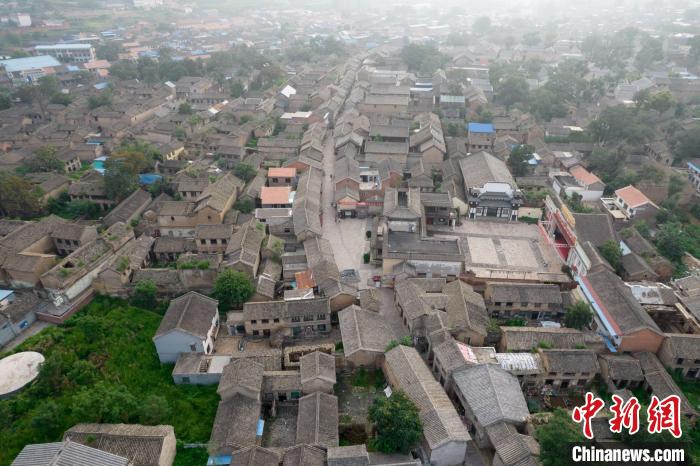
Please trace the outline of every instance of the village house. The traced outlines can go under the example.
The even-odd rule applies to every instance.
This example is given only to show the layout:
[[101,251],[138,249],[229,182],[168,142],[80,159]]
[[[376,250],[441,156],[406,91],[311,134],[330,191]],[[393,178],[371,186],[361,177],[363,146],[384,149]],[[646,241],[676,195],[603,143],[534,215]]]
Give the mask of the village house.
[[366,310],[356,305],[352,305],[338,312],[339,326],[343,344],[343,350],[346,362],[354,366],[370,367],[379,365],[386,349],[392,339],[392,333],[383,317],[377,313]]
[[115,295],[122,296],[127,295],[130,290],[129,284],[130,284],[135,271],[148,267],[151,261],[151,249],[156,239],[146,235],[141,236],[128,242],[119,250],[114,255],[109,261],[105,267],[97,276],[94,280],[92,286],[98,292],[110,295]]
[[224,257],[221,267],[232,268],[245,273],[254,279],[257,275],[261,259],[260,254],[263,240],[266,236],[264,226],[260,224],[253,218],[238,228],[228,240],[228,244],[225,250]]
[[674,395],[680,397],[680,411],[682,416],[692,423],[695,423],[698,414],[696,410],[676,383],[656,355],[650,352],[641,352],[631,354],[639,360],[644,374],[644,382],[643,386],[647,393],[655,395],[661,400],[669,396]]
[[553,327],[515,327],[501,326],[501,338],[498,345],[498,351],[502,353],[511,352],[527,352],[543,346],[560,349],[572,349],[586,345],[587,341],[584,333],[578,330],[563,327],[559,328]]
[[422,451],[422,459],[437,466],[446,466],[462,464],[466,455],[467,445],[471,438],[447,394],[435,379],[415,348],[399,345],[386,353],[383,368],[388,382],[394,390],[401,390],[416,404],[423,427],[423,434],[419,444]]
[[78,443],[129,459],[129,465],[136,466],[171,466],[175,458],[176,452],[176,440],[173,427],[169,425],[150,426],[135,424],[77,424],[64,432],[63,440]]
[[262,209],[271,208],[291,208],[294,200],[295,193],[290,186],[263,186],[260,193],[261,205]]
[[467,128],[467,144],[468,152],[475,153],[482,151],[492,151],[495,142],[496,134],[493,124],[487,123],[468,123]]
[[632,389],[639,387],[644,381],[644,377],[639,360],[627,355],[603,354],[605,355],[598,355],[598,361],[600,369],[600,374],[611,390]]
[[269,337],[278,333],[291,338],[301,338],[307,336],[314,336],[327,333],[331,328],[331,309],[327,298],[280,301],[250,302],[244,304],[242,312],[230,312],[227,317],[227,327],[237,329],[242,325],[246,335]]
[[32,291],[18,291],[0,289],[0,348],[4,346],[30,327],[36,321],[36,310],[40,307],[41,299]]
[[162,363],[176,362],[180,353],[191,352],[210,354],[213,350],[214,341],[217,335],[219,327],[218,301],[195,292],[191,291],[171,301],[157,331],[153,339],[159,358]]
[[453,374],[455,386],[455,400],[458,405],[458,411],[464,415],[470,436],[480,448],[495,448],[491,435],[491,428],[502,423],[507,424],[514,428],[516,433],[524,433],[526,424],[530,415],[517,378],[505,371],[497,365],[491,364],[479,364],[467,366]]
[[562,294],[558,286],[549,284],[496,282],[488,282],[484,291],[484,299],[489,315],[493,318],[505,320],[513,318],[521,318],[533,321],[553,321],[557,322],[564,316],[564,308]]
[[130,225],[133,221],[137,221],[140,216],[150,204],[152,200],[150,193],[139,188],[132,193],[107,214],[103,219],[105,226],[109,227],[118,222],[122,222],[125,224]]
[[338,398],[334,395],[321,392],[317,392],[306,395],[300,398],[298,404],[296,439],[296,444],[305,444],[323,447],[333,447],[338,446],[339,442],[338,424],[339,420],[338,407]]
[[332,355],[317,351],[303,355],[300,360],[301,389],[303,394],[308,394],[318,392],[333,393],[333,388],[336,382],[335,357]]
[[554,390],[560,390],[575,389],[582,390],[591,384],[594,378],[600,372],[596,354],[593,350],[585,349],[543,349],[541,348],[537,350],[540,355],[542,363],[543,371],[541,375],[542,379],[538,385],[543,385]]
[[505,220],[517,221],[518,211],[523,201],[523,196],[505,163],[489,153],[481,151],[464,158],[459,161],[465,191],[469,205],[468,219],[477,219],[481,217],[490,217]]
[[218,224],[214,225],[204,224],[200,224],[196,226],[194,239],[198,253],[203,254],[221,254],[225,252],[228,246],[228,242],[233,234],[233,225],[227,224]]
[[295,168],[276,167],[272,167],[268,169],[267,178],[268,186],[274,187],[281,186],[295,186],[297,179],[297,172]]
[[[615,197],[607,202],[604,199],[604,204],[608,209],[616,220],[629,220],[634,221],[645,220],[650,221],[654,219],[660,208],[653,202],[636,187],[630,185],[615,191]],[[620,211],[621,215],[615,213]]]
[[66,441],[41,444],[31,444],[25,445],[21,452],[15,458],[11,466],[33,465],[46,464],[59,464],[63,462],[75,464],[77,462],[82,462],[97,466],[130,466],[130,459],[102,451],[98,449],[75,442]]
[[700,377],[700,335],[694,334],[665,334],[665,338],[658,353],[658,357],[664,366],[679,373],[684,377],[692,380]]

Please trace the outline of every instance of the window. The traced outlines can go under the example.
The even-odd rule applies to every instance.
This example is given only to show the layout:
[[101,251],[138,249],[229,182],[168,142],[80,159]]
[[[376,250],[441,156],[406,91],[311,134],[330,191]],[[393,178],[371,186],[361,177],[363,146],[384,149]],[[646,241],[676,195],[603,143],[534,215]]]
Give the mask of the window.
[[257,324],[257,320],[256,319],[252,319],[251,322],[251,324]]
[[321,324],[317,325],[317,330],[321,331],[325,331],[326,329],[326,325],[324,324]]
[[200,242],[202,245],[206,245],[206,241],[207,240],[203,239],[201,240],[200,241]]
[[312,321],[314,320],[313,315],[305,315],[303,318],[303,319],[305,322]]
[[171,221],[175,221],[175,219],[172,215],[170,218]]
[[496,306],[500,306],[503,304],[500,302],[494,302],[494,305]]
[[677,358],[676,361],[677,364],[683,364],[684,359],[682,358]]
[[275,184],[276,183],[278,182],[278,178],[274,177],[273,176],[272,180]]
[[257,330],[253,330],[252,334],[253,336],[257,336],[259,335],[259,331]]
[[279,323],[280,319],[279,321],[279,318],[276,318],[274,319],[273,320],[274,323]]
[[298,322],[296,323],[300,322],[300,317],[298,316],[293,316],[291,319],[292,322]]
[[190,377],[182,377],[181,381],[185,384],[189,384],[190,382]]
[[64,241],[60,238],[56,238],[58,239],[56,240],[58,244],[60,244]]
[[269,319],[262,319],[261,322],[263,324],[267,324],[269,323]]
[[227,240],[226,239],[222,239],[221,242],[222,245],[226,245],[227,244]]
[[211,245],[215,245],[217,244],[217,240],[215,239],[211,239],[210,242]]
[[506,305],[507,307],[511,307],[513,306],[513,302],[507,302]]
[[542,305],[542,303],[534,303],[534,307],[536,308],[540,308]]
[[326,319],[326,315],[324,314],[318,314],[317,316],[317,320],[324,320]]
[[207,220],[211,221],[209,220],[211,220],[211,216],[207,216]]

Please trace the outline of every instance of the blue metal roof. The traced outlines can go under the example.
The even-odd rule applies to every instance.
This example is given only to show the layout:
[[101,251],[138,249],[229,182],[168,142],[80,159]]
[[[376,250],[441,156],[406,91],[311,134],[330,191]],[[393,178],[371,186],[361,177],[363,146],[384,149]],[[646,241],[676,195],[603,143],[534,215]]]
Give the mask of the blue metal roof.
[[5,60],[0,60],[0,64],[5,67],[6,71],[10,73],[36,69],[60,66],[62,64],[55,58],[48,55],[40,55],[38,56],[28,57]]
[[493,133],[495,132],[493,124],[487,123],[468,123],[468,131],[471,133]]
[[14,292],[11,290],[0,289],[0,300],[4,300],[5,299],[9,296],[11,296]]

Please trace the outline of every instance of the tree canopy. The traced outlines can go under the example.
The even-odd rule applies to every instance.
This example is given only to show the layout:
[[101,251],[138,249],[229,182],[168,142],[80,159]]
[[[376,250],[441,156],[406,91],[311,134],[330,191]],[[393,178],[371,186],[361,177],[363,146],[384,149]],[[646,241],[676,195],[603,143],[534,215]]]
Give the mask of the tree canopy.
[[540,460],[543,466],[559,466],[569,459],[571,454],[570,449],[570,443],[578,442],[582,442],[584,439],[580,426],[574,423],[569,413],[562,408],[558,408],[552,414],[547,423],[537,427],[536,434],[536,438],[540,446]]
[[377,432],[375,437],[370,441],[372,446],[379,451],[385,453],[392,453],[396,452],[407,453],[418,443],[422,434],[422,425],[417,407],[402,391],[394,391],[389,398],[382,396],[376,397],[369,409],[368,417],[370,422],[375,426]]
[[251,280],[245,273],[237,271],[233,269],[227,269],[219,274],[215,282],[214,289],[214,297],[219,300],[219,306],[220,310],[225,311],[235,307],[239,307],[249,299],[253,294],[255,290]]
[[404,46],[401,52],[401,56],[409,70],[430,73],[434,73],[438,68],[443,68],[447,61],[447,57],[440,52],[434,44],[430,43],[411,43]]
[[593,318],[593,313],[589,304],[583,301],[578,301],[565,309],[566,311],[564,319],[564,326],[570,328],[574,328],[580,330],[589,325]]
[[515,176],[522,176],[527,175],[530,171],[530,166],[528,162],[531,159],[535,149],[532,145],[522,145],[514,146],[508,158],[507,164],[511,172]]

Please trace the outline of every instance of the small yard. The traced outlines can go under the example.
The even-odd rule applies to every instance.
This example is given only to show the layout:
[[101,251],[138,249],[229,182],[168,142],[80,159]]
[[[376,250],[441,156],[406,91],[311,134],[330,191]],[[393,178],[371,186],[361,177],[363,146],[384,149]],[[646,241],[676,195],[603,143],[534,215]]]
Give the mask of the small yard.
[[[124,300],[97,297],[84,309],[60,326],[47,328],[18,347],[16,351],[33,350],[41,352],[46,358],[41,374],[33,385],[12,398],[0,401],[0,466],[8,466],[25,444],[59,441],[65,430],[80,422],[163,424],[173,425],[179,443],[204,443],[208,442],[219,398],[214,387],[176,386],[171,379],[172,365],[160,365],[152,339],[162,317],[153,312],[128,306]],[[184,449],[180,447],[175,465],[197,465],[207,455],[204,449]]]
[[340,445],[352,445],[365,443],[367,439],[368,421],[368,413],[370,405],[377,396],[385,396],[383,392],[385,381],[381,370],[359,368],[350,373],[343,372],[338,374],[337,383],[335,387],[335,392],[339,402],[339,425]]

